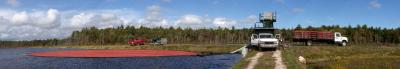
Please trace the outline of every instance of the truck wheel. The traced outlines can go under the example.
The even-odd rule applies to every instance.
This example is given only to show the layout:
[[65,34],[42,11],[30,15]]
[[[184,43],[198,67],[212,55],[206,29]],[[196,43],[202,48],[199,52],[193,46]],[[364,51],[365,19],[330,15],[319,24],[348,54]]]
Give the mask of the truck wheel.
[[341,46],[347,46],[347,42],[346,41],[342,41]]
[[310,40],[309,39],[306,43],[307,46],[311,46],[312,45],[312,41]]

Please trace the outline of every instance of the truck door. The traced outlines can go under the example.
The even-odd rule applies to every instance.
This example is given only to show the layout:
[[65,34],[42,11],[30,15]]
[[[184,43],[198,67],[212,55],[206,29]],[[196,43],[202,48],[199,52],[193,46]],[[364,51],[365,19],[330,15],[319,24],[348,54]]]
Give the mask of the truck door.
[[254,44],[252,45],[257,44],[258,44],[258,37],[260,37],[256,34],[252,34],[251,38],[251,42],[250,40],[251,44]]
[[251,39],[251,40],[256,39],[257,39],[257,35],[256,34],[252,34]]
[[341,42],[342,41],[341,36],[342,35],[338,32],[335,32],[334,35],[335,36],[334,39],[335,42]]

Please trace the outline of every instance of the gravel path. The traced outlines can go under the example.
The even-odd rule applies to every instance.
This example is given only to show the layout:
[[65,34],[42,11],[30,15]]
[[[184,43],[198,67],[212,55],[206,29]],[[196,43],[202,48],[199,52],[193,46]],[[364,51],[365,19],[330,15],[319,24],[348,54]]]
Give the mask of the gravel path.
[[246,69],[254,69],[254,68],[258,63],[258,59],[265,54],[262,53],[264,52],[258,52],[256,55],[248,59],[250,60],[250,61]]
[[[248,59],[249,61],[250,59],[250,61],[246,69],[254,69],[257,64],[259,63],[258,61],[263,55],[270,56],[272,52],[272,54],[271,58],[272,56],[275,60],[274,63],[275,61],[275,65],[274,69],[287,69],[285,63],[284,65],[281,55],[281,51],[279,50],[275,50],[277,51],[271,51],[259,52],[258,51],[256,55]],[[270,63],[269,61],[267,64]]]
[[283,63],[281,55],[281,51],[280,50],[276,50],[276,52],[275,50],[272,56],[273,57],[275,58],[275,68],[273,69],[287,69],[285,64]]

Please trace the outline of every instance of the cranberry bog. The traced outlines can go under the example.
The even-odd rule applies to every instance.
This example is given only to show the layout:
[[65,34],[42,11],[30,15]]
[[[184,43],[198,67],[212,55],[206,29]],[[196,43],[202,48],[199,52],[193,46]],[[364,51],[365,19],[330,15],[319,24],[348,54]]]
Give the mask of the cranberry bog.
[[211,45],[204,45],[200,46],[194,45],[177,45],[169,46],[171,45],[163,46],[139,46],[117,45],[111,45],[109,46],[55,46],[28,48],[4,48],[0,49],[0,55],[5,55],[0,57],[0,64],[1,62],[0,68],[9,69],[24,69],[28,68],[39,69],[47,69],[51,68],[64,69],[106,69],[114,68],[119,69],[181,69],[208,69],[212,68],[223,69],[229,69],[242,58],[240,54],[227,54],[231,51],[241,47],[238,45],[223,45],[219,46]]
[[39,52],[35,52],[30,54],[31,56],[50,57],[68,57],[85,58],[109,58],[128,57],[153,57],[178,56],[193,56],[197,55],[196,53],[183,51],[164,50],[71,50],[67,51],[55,51]]

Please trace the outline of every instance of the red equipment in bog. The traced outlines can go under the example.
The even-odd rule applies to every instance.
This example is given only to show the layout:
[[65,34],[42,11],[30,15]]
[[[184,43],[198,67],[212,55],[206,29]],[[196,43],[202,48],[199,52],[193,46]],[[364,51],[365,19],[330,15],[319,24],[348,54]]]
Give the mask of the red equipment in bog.
[[133,45],[144,45],[146,41],[145,40],[137,39],[130,39],[128,42],[128,44]]

